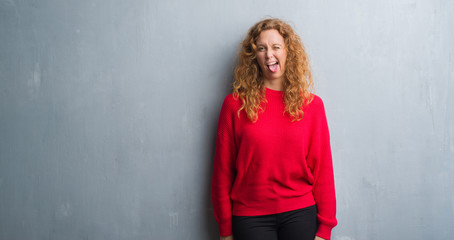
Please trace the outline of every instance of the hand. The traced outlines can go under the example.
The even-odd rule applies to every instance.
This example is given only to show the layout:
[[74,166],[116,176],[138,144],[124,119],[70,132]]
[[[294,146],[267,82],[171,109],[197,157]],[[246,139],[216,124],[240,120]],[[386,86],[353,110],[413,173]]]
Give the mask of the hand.
[[327,240],[320,237],[316,236],[315,236],[314,240]]
[[229,235],[231,236],[220,236],[220,240],[233,240],[233,235]]

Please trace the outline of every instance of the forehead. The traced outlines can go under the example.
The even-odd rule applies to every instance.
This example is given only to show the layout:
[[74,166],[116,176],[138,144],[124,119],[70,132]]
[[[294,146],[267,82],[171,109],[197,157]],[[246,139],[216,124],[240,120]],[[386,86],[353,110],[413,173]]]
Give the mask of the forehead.
[[271,30],[266,30],[260,33],[260,34],[257,39],[257,44],[284,44],[284,39],[280,33],[277,30],[273,29],[269,29]]

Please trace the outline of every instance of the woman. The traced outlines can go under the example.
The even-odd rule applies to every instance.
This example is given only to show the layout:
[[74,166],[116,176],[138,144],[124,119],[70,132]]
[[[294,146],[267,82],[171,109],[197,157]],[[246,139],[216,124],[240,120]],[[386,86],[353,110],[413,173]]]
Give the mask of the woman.
[[243,42],[233,84],[233,92],[225,98],[221,110],[218,124],[212,186],[212,198],[215,217],[219,225],[221,239],[251,240],[330,239],[331,229],[337,224],[334,182],[328,127],[323,102],[319,97],[309,92],[313,84],[307,55],[299,38],[288,24],[278,19],[266,19],[257,23],[250,29],[246,38]]

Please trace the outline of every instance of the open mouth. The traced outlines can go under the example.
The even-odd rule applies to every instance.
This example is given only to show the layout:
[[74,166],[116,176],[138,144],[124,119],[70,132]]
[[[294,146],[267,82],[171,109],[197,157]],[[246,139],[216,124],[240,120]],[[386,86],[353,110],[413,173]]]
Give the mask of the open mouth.
[[277,72],[278,68],[278,63],[277,61],[275,62],[271,62],[266,65],[269,70],[274,73]]

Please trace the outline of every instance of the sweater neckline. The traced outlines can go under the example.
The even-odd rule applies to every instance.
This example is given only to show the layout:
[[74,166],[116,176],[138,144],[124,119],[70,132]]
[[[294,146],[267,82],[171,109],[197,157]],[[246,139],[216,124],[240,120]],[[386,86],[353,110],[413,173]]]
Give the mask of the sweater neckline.
[[281,96],[283,95],[283,91],[274,90],[266,87],[265,86],[266,92],[267,95],[276,96]]

